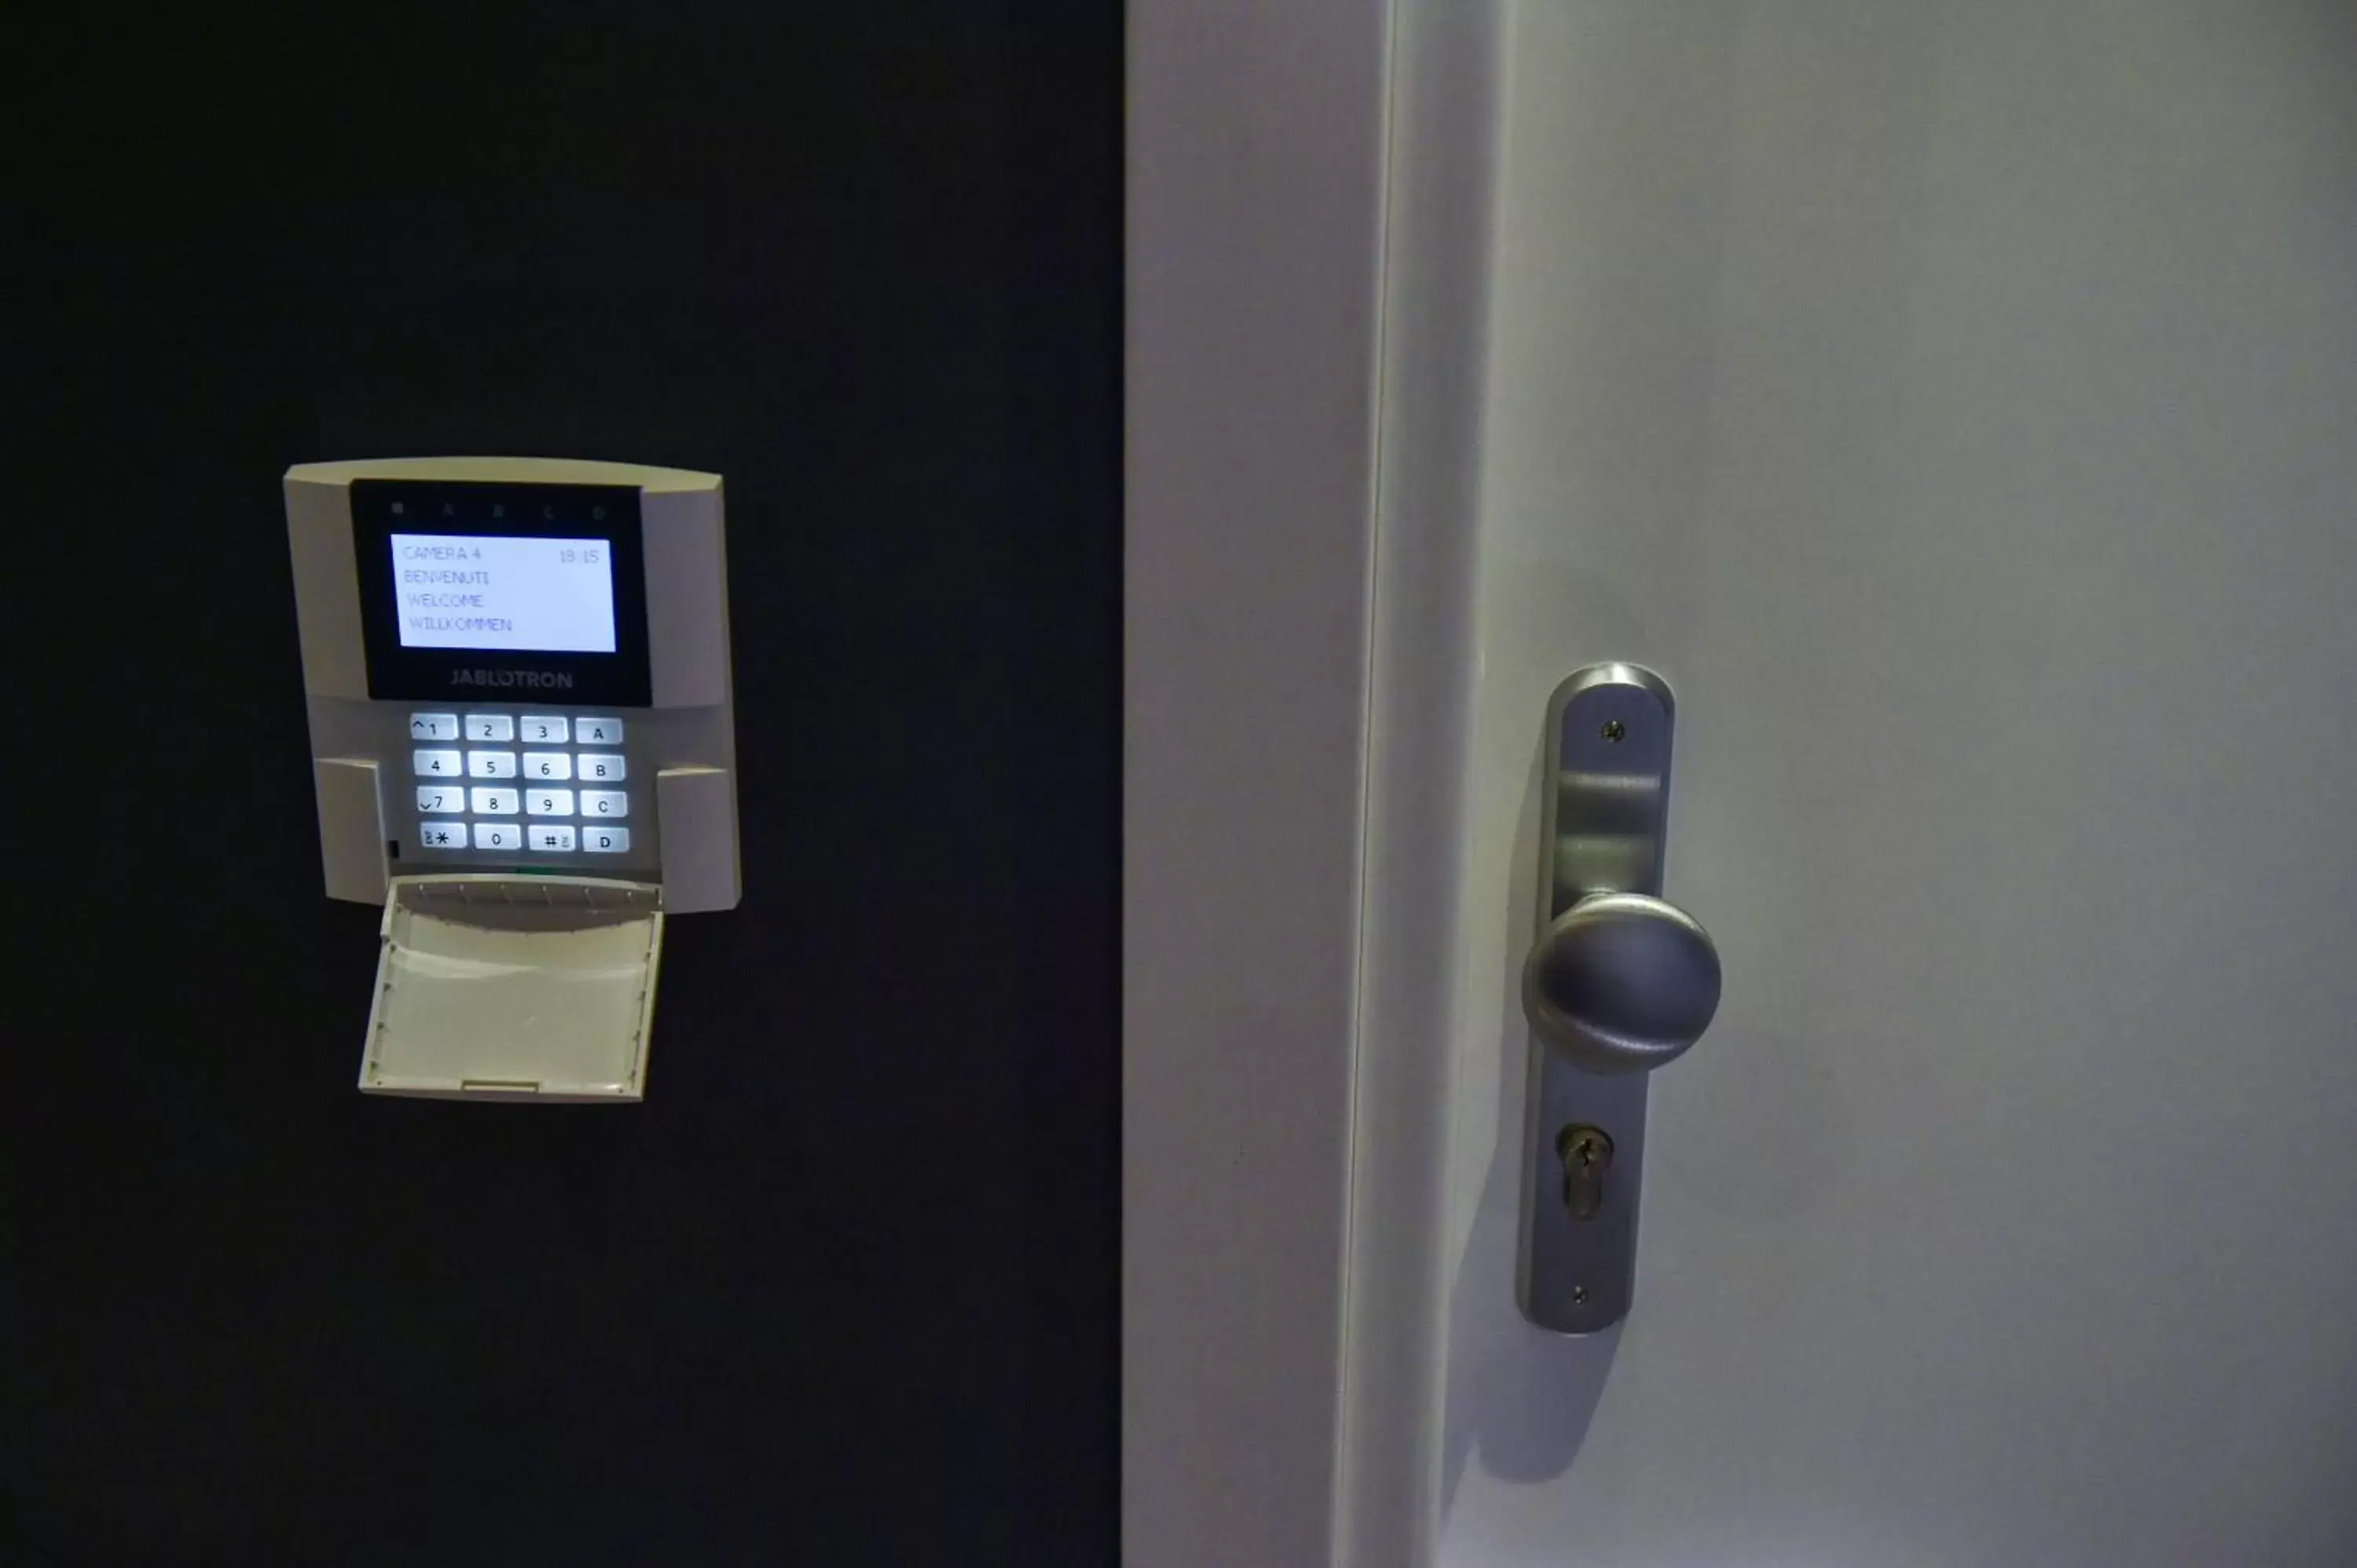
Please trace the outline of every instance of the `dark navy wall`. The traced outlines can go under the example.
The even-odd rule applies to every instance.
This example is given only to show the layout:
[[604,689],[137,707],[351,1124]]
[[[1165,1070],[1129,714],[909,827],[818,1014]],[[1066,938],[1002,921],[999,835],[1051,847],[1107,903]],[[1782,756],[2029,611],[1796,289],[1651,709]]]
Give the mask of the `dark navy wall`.
[[[0,1558],[13,1563],[1110,1563],[1116,1515],[1120,38],[1119,5],[547,5],[535,14],[325,6],[48,37],[20,54],[40,148],[11,246],[33,271],[10,314],[20,473],[13,650],[40,674],[17,712],[54,781],[10,898],[5,1300]],[[374,956],[374,912],[321,897],[277,476],[294,460],[446,452],[578,456],[720,470],[728,486],[746,897],[741,911],[673,922],[644,1106],[534,1110],[368,1101],[352,1090]]]

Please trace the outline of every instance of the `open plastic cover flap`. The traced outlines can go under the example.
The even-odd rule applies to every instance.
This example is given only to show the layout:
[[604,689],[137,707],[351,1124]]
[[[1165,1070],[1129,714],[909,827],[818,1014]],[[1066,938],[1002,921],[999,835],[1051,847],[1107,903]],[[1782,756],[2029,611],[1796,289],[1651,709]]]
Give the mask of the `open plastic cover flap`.
[[481,875],[396,877],[390,882],[382,925],[380,966],[360,1080],[364,1092],[442,1098],[612,1101],[641,1099],[664,923],[660,886],[593,877]]

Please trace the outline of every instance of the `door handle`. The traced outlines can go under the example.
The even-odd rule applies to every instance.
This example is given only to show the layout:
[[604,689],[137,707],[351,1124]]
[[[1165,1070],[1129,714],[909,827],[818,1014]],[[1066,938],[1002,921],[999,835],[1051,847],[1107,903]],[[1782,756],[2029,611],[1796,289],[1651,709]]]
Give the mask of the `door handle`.
[[1602,1074],[1652,1070],[1685,1052],[1704,1032],[1717,1009],[1722,983],[1717,948],[1698,920],[1661,897],[1635,892],[1604,891],[1586,895],[1543,929],[1523,966],[1522,990],[1525,1015],[1541,1040],[1583,1071]]
[[1675,706],[1667,682],[1641,666],[1609,662],[1577,671],[1558,687],[1547,705],[1544,754],[1547,759],[1534,940],[1522,969],[1521,999],[1531,1034],[1518,1297],[1523,1315],[1541,1326],[1573,1335],[1598,1331],[1625,1316],[1631,1297],[1649,1073],[1688,1050],[1707,1028],[1721,999],[1721,966],[1716,944],[1695,918],[1661,897]]

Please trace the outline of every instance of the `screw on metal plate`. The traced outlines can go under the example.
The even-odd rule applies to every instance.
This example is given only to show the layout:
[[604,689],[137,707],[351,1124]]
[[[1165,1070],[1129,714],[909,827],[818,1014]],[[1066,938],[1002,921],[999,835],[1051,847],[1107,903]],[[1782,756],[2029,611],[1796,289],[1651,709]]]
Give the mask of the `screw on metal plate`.
[[1620,719],[1613,719],[1606,722],[1601,727],[1599,733],[1602,739],[1609,743],[1616,744],[1622,740],[1626,734],[1625,726]]
[[1564,1127],[1556,1137],[1556,1150],[1564,1167],[1563,1201],[1574,1220],[1593,1219],[1602,1206],[1605,1176],[1612,1161],[1613,1144],[1609,1136],[1596,1127],[1575,1124]]

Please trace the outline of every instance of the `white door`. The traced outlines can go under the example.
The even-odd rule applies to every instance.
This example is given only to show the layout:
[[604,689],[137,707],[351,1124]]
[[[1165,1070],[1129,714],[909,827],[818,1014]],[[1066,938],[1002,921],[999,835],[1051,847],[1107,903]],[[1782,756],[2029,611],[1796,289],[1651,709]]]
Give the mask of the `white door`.
[[[1375,1568],[2357,1563],[2357,9],[2328,0],[1131,0],[1124,1498],[1125,1562]],[[1526,1032],[1513,983],[1532,933],[1545,703],[1566,673],[1604,660],[1652,666],[1678,700],[1665,892],[1709,926],[1726,959],[1715,1027],[1652,1081],[1633,1310],[1616,1331],[1569,1340],[1531,1327],[1514,1305]]]
[[[2357,10],[2324,3],[1522,4],[1504,15],[1459,834],[1433,836],[1457,860],[1457,944],[1430,978],[1455,999],[1437,1495],[1438,1561],[1469,1568],[1790,1564],[2316,1564],[2357,1563]],[[1666,889],[1718,939],[1727,999],[1710,1035],[1654,1079],[1635,1309],[1615,1335],[1561,1340],[1523,1323],[1512,1302],[1525,1032],[1510,981],[1530,935],[1539,724],[1555,682],[1600,659],[1658,668],[1679,702]]]

